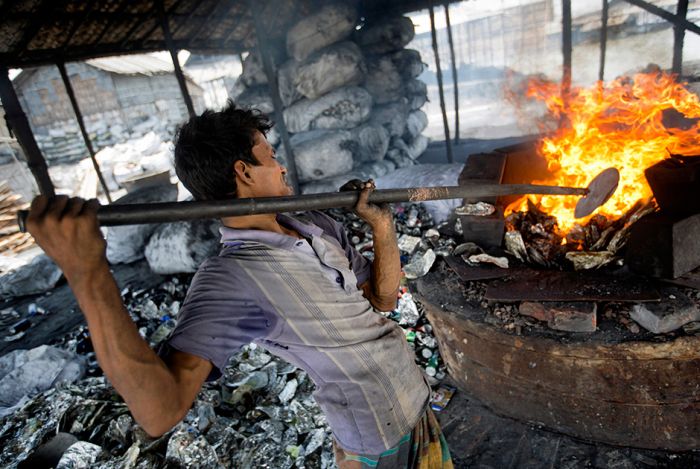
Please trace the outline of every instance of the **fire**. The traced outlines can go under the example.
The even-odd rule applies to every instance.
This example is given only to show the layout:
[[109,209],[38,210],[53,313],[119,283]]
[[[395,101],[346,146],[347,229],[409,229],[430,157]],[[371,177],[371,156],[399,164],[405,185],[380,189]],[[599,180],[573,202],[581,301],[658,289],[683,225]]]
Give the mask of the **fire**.
[[[572,88],[566,100],[562,98],[560,86],[556,83],[531,80],[528,85],[527,96],[544,102],[553,118],[563,124],[539,142],[539,151],[547,160],[552,179],[535,183],[582,187],[586,187],[597,174],[609,167],[616,167],[620,172],[620,184],[614,196],[596,212],[610,219],[618,219],[638,201],[651,198],[652,194],[644,175],[644,169],[672,155],[700,156],[700,103],[698,96],[687,90],[684,84],[676,82],[673,75],[662,73],[647,73],[618,79],[606,84],[600,83],[589,88]],[[577,223],[584,223],[588,220],[575,220],[573,215],[577,197],[529,196],[541,209],[557,218],[560,229],[567,232]],[[527,199],[521,199],[508,207],[507,212],[527,210]],[[683,123],[670,123],[674,119]]]

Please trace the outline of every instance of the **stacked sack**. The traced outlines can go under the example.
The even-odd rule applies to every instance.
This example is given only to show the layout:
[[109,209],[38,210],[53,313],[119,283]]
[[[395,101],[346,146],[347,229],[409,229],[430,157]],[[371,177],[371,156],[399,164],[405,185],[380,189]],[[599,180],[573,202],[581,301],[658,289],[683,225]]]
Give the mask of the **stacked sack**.
[[[404,48],[414,37],[414,26],[408,17],[386,18],[362,25],[358,30],[358,12],[349,5],[336,4],[323,7],[318,12],[299,21],[288,30],[286,37],[286,54],[280,49],[272,59],[278,72],[279,93],[284,107],[283,116],[289,133],[302,193],[333,192],[350,179],[377,178],[397,168],[411,165],[426,149],[429,139],[421,134],[427,125],[427,115],[419,109],[427,102],[427,86],[417,79],[424,69],[420,54],[414,50]],[[270,115],[274,109],[259,54],[251,53],[244,62],[242,74],[231,93],[237,105],[258,109]],[[273,130],[268,138],[277,148],[278,157],[285,162],[286,156],[278,134]]]

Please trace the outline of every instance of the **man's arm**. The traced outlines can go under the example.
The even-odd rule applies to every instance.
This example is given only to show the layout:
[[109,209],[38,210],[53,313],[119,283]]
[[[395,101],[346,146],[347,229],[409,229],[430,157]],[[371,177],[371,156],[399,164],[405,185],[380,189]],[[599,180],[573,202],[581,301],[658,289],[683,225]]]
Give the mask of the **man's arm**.
[[140,336],[124,305],[115,281],[109,269],[105,254],[105,242],[100,232],[96,217],[97,204],[63,196],[51,200],[41,196],[33,201],[27,224],[28,230],[48,255],[53,258],[62,270],[85,316],[98,361],[108,379],[126,402],[134,418],[150,436],[158,436],[166,432],[183,418],[212,368],[211,363],[205,359],[181,352],[173,353],[166,364]]
[[369,224],[373,231],[374,262],[372,264],[370,280],[360,286],[365,296],[375,308],[381,311],[391,311],[396,307],[397,297],[401,275],[400,257],[393,219],[388,206],[379,206],[367,203],[369,196],[376,187],[371,179],[364,183],[360,182],[362,188],[354,211]]

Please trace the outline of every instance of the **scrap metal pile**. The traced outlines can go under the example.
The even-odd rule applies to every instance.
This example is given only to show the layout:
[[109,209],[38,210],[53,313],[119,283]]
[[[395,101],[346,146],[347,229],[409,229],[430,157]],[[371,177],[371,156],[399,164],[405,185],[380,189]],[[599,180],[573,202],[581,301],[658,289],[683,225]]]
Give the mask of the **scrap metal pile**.
[[[61,468],[248,467],[289,468],[335,468],[330,428],[312,396],[314,385],[305,372],[273,356],[254,344],[248,345],[233,357],[222,378],[205,384],[183,422],[160,438],[150,438],[134,422],[125,404],[105,379],[95,360],[87,329],[82,325],[67,336],[57,339],[52,345],[61,350],[74,354],[86,370],[84,378],[72,383],[56,383],[53,388],[27,398],[26,403],[0,421],[0,467],[16,467],[48,442],[68,439],[57,467]],[[130,314],[143,337],[156,349],[175,326],[177,316],[191,278],[191,274],[179,274],[170,277],[157,287],[146,290],[125,289],[122,294]],[[397,310],[381,313],[398,322],[405,332],[407,341],[416,352],[416,360],[435,385],[446,375],[430,325],[426,320],[422,306],[413,300],[404,285],[400,291]],[[425,260],[436,257],[426,237],[437,235],[431,217],[420,205],[395,205],[396,225],[401,239],[402,263],[407,271],[414,269],[414,276],[425,274],[433,263]],[[346,226],[351,241],[366,257],[371,257],[372,236],[368,226],[352,213],[335,209],[329,213]],[[17,379],[0,356],[0,387],[8,378]],[[25,358],[15,358],[11,363],[26,362]]]

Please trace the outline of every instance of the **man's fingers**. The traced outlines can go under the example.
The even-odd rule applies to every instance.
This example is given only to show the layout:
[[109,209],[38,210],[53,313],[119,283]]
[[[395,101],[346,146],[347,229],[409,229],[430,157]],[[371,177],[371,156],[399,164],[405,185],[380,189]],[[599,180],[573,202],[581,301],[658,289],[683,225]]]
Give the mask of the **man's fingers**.
[[369,197],[371,193],[375,188],[374,182],[371,178],[366,182],[362,183],[363,187],[358,198],[358,205],[365,205],[369,203]]
[[100,202],[96,199],[90,199],[84,204],[83,211],[82,213],[88,215],[96,215],[98,210],[100,206]]
[[60,219],[69,201],[69,197],[64,195],[58,195],[49,201],[49,206],[46,211],[46,216],[53,218]]
[[360,179],[352,179],[344,184],[344,185],[340,187],[339,191],[356,191],[362,189],[364,184]]
[[86,202],[81,198],[72,198],[68,201],[63,214],[65,216],[77,217],[82,211]]
[[43,195],[39,195],[33,199],[30,208],[30,212],[28,218],[28,222],[31,218],[33,220],[43,215],[47,208],[49,203],[49,198]]

